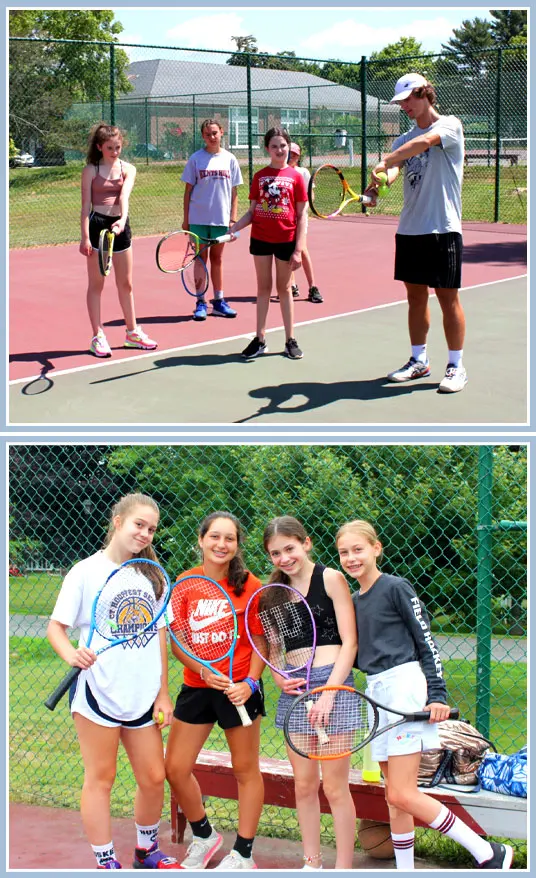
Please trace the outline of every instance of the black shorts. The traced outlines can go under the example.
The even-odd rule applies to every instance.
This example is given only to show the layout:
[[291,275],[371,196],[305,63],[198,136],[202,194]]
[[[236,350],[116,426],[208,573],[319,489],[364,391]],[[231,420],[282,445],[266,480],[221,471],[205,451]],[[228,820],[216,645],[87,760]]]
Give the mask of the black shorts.
[[395,279],[407,283],[424,285],[436,289],[459,289],[461,285],[461,270],[463,249],[462,234],[455,232],[421,235],[406,235],[396,234]]
[[[92,212],[89,218],[89,233],[91,244],[94,250],[98,250],[100,233],[104,228],[108,229],[118,220],[119,216],[110,216]],[[127,218],[125,227],[122,233],[116,235],[114,243],[114,253],[125,251],[131,247],[132,235],[128,217]]]
[[[184,684],[181,689],[177,698],[174,713],[175,718],[189,724],[213,724],[217,722],[222,729],[234,728],[241,725],[241,721],[236,709],[223,691],[209,688],[193,687]],[[251,719],[255,720],[257,716],[265,716],[263,685],[260,680],[260,690],[253,693],[244,705]]]
[[296,244],[295,239],[289,242],[277,243],[271,243],[250,237],[250,255],[273,256],[281,261],[288,262],[293,254]]

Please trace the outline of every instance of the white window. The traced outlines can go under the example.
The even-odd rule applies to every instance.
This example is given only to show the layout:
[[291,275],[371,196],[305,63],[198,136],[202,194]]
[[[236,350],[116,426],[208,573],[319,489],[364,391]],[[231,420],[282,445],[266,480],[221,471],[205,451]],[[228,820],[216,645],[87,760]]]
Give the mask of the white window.
[[289,131],[290,131],[292,127],[303,127],[308,125],[308,111],[305,109],[281,109],[281,125]]
[[[229,107],[229,148],[248,148],[248,123],[247,108],[239,107],[237,108]],[[253,148],[258,148],[256,132],[258,131],[259,117],[259,113],[258,108],[252,108],[251,115],[251,120]]]

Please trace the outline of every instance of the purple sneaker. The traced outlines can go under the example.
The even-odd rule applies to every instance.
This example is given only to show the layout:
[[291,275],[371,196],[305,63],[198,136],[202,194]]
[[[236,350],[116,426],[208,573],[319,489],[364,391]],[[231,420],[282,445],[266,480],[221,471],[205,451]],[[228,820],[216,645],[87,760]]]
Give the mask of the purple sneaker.
[[133,869],[180,869],[181,867],[175,858],[166,856],[158,848],[158,842],[155,842],[149,849],[135,848],[135,852],[133,864]]

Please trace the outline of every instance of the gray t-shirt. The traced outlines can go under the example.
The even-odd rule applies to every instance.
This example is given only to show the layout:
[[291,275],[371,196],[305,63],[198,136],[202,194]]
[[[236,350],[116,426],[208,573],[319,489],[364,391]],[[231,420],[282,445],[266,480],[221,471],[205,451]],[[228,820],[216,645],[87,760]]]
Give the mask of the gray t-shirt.
[[447,703],[443,671],[439,653],[431,634],[429,620],[424,606],[417,596],[413,587],[406,579],[383,573],[363,595],[357,592],[352,595],[356,616],[358,635],[358,652],[354,665],[368,675],[374,675],[400,665],[415,661],[419,662],[427,681],[429,701]]
[[404,205],[399,219],[398,234],[417,235],[453,232],[461,232],[461,193],[464,159],[464,135],[461,121],[453,116],[441,116],[425,130],[417,126],[394,140],[392,151],[413,139],[429,132],[439,133],[441,143],[407,160],[401,169],[404,175]]
[[212,154],[203,148],[192,154],[186,164],[181,178],[183,182],[191,184],[193,188],[190,196],[188,220],[190,224],[221,226],[228,227],[230,219],[232,188],[243,183],[239,163],[233,154],[222,148],[218,154]]

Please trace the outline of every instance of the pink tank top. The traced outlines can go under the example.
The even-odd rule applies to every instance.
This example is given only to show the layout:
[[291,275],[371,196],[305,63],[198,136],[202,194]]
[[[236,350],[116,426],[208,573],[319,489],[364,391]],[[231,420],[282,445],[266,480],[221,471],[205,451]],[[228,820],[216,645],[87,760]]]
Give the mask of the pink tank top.
[[99,165],[97,165],[97,171],[91,182],[91,196],[93,205],[118,205],[121,192],[124,181],[124,177],[122,168],[122,164],[120,161],[121,171],[121,177],[110,180],[106,179],[99,174]]

